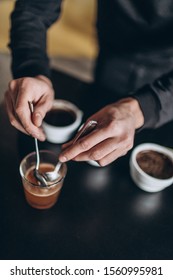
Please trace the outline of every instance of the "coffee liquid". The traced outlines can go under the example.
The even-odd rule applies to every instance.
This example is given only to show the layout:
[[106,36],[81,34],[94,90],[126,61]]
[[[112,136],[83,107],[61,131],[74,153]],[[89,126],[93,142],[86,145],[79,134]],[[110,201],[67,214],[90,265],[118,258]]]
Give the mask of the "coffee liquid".
[[165,155],[159,152],[151,150],[148,150],[137,153],[137,159],[136,157],[137,162],[141,169],[149,175],[158,179],[167,179],[173,176],[173,162]]
[[[29,204],[33,207],[39,209],[46,209],[52,207],[56,202],[60,193],[60,192],[63,182],[57,183],[50,187],[39,187],[39,183],[35,177],[34,174],[34,168],[36,167],[31,167],[27,172],[25,176],[26,176],[26,178],[29,182],[25,181],[24,184],[24,190],[26,199]],[[54,170],[54,166],[50,164],[42,164],[41,162],[39,170],[40,173],[46,172]],[[30,182],[36,186],[32,186],[32,185],[28,183]]]
[[76,120],[76,116],[74,112],[70,110],[57,109],[53,109],[47,113],[45,118],[44,121],[49,124],[55,126],[59,126],[61,127],[70,125]]

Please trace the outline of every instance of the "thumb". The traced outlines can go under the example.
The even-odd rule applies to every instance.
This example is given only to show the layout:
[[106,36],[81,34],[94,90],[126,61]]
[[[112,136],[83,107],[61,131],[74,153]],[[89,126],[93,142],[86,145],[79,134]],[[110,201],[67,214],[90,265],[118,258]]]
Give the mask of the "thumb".
[[33,119],[33,123],[36,125],[34,126],[40,127],[45,116],[47,112],[51,109],[52,105],[52,102],[51,102],[47,100],[43,101],[45,102],[41,102],[37,103],[37,104],[34,108]]
[[38,112],[34,112],[33,115],[33,119],[32,117],[34,125],[38,127],[40,127],[42,123],[44,117],[42,113],[39,111]]

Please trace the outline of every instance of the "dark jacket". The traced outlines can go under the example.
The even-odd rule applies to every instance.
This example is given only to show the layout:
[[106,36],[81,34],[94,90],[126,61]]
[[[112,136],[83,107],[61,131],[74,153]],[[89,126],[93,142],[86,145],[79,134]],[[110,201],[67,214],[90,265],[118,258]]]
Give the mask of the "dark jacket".
[[[95,71],[95,79],[98,84],[104,88],[114,93],[116,97],[121,98],[128,95],[132,95],[138,100],[144,115],[145,121],[143,128],[155,128],[173,120],[173,12],[173,1],[166,0],[98,0],[98,8],[97,23],[98,39],[100,48]],[[46,32],[49,27],[59,17],[61,4],[62,0],[17,0],[12,16],[11,40],[9,45],[12,51],[12,71],[15,78],[26,76],[34,76],[40,74],[50,77],[50,72],[48,59],[46,51]]]

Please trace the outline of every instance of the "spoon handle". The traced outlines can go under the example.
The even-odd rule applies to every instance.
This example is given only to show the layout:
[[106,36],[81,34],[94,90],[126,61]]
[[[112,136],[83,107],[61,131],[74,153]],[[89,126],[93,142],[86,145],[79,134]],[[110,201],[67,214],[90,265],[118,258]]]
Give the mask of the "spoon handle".
[[37,159],[36,166],[36,170],[39,170],[40,160],[40,158],[38,146],[38,142],[36,138],[34,138],[35,142],[36,155]]
[[[40,160],[40,158],[38,146],[38,142],[37,138],[34,138],[35,142],[36,156],[37,159],[36,164],[36,168],[35,166],[36,170],[39,170]],[[28,102],[29,104],[30,110],[32,114],[34,111],[34,107],[32,102]]]
[[56,166],[54,170],[54,172],[58,173],[59,170],[62,164],[63,163],[59,161]]
[[98,124],[97,121],[93,120],[90,120],[81,127],[73,140],[73,143],[72,144],[76,143],[77,140],[83,136],[89,134],[89,132],[93,131],[94,129],[97,125]]
[[[97,125],[98,124],[97,121],[93,120],[90,120],[90,121],[83,125],[81,129],[80,128],[74,139],[73,140],[72,145],[75,144],[78,139],[85,135],[86,135],[93,130],[94,130],[94,129]],[[59,170],[62,164],[63,163],[59,161],[56,166],[54,171],[58,173]]]

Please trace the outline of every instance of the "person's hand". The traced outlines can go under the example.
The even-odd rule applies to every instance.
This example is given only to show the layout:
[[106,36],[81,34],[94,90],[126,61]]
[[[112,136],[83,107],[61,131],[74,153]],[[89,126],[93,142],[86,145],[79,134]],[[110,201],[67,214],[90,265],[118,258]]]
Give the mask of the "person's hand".
[[[51,108],[54,96],[54,92],[51,81],[45,76],[40,75],[33,78],[31,77],[26,77],[13,80],[9,83],[8,89],[5,94],[5,100],[7,111],[9,118],[11,124],[20,131],[39,139],[39,140],[44,141],[45,137],[43,130],[41,128],[42,121],[44,117],[47,112]],[[34,113],[31,115],[30,109],[28,103],[28,102],[32,102],[34,106]]]
[[78,140],[74,145],[73,140],[63,145],[62,148],[63,150],[59,157],[60,162],[65,162],[69,160],[83,161],[96,160],[100,166],[104,166],[112,162],[118,158],[126,154],[133,146],[135,130],[143,125],[144,121],[143,115],[138,103],[136,99],[130,98],[126,98],[114,103],[109,105],[105,107],[90,117],[87,121],[94,120],[98,122],[97,126],[92,132]]

